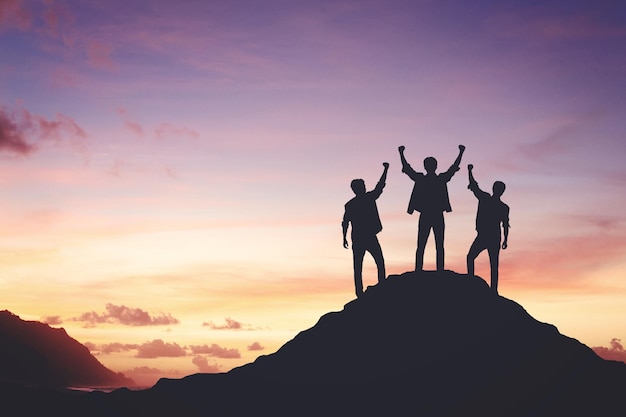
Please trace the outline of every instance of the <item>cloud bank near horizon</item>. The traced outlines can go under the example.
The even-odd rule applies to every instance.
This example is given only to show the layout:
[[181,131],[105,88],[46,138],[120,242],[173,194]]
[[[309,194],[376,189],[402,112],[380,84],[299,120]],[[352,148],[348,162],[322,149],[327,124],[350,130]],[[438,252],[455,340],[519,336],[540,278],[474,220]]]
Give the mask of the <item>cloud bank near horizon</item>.
[[109,323],[110,324],[120,324],[126,326],[152,326],[175,325],[180,323],[178,319],[174,317],[169,313],[161,313],[157,315],[152,315],[145,311],[139,308],[133,308],[122,305],[115,305],[111,303],[106,303],[106,312],[102,313],[98,313],[94,311],[82,313],[80,316],[70,319],[74,321],[85,322],[85,325],[93,327],[99,324]]

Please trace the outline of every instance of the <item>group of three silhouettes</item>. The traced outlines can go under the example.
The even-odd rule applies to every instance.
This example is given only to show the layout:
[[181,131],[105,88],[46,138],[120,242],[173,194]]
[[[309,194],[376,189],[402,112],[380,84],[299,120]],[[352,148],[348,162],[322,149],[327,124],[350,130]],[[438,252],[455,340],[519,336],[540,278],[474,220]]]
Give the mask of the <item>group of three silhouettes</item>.
[[[425,247],[432,228],[436,247],[436,271],[444,271],[444,212],[452,211],[449,199],[447,184],[460,168],[461,159],[466,148],[459,144],[459,155],[447,171],[437,174],[437,160],[431,156],[424,159],[424,168],[427,173],[416,172],[407,161],[404,154],[405,146],[398,147],[403,172],[415,182],[408,205],[408,213],[419,212],[419,216],[415,270],[422,271]],[[362,271],[365,252],[370,252],[378,268],[378,283],[383,282],[386,278],[384,258],[380,244],[376,235],[383,229],[377,208],[376,201],[381,194],[385,185],[389,164],[385,161],[383,172],[375,188],[368,192],[363,179],[353,179],[350,186],[356,196],[346,203],[342,224],[343,234],[343,247],[348,248],[347,236],[348,226],[351,225],[351,232],[355,286],[357,298],[363,294]],[[500,248],[506,249],[509,231],[509,207],[500,199],[505,189],[505,184],[500,181],[493,182],[492,195],[480,189],[473,175],[473,165],[468,165],[469,188],[478,200],[478,208],[476,218],[476,227],[477,235],[467,254],[467,275],[474,276],[474,261],[481,252],[486,249],[489,256],[491,272],[491,288],[497,295],[499,254]]]

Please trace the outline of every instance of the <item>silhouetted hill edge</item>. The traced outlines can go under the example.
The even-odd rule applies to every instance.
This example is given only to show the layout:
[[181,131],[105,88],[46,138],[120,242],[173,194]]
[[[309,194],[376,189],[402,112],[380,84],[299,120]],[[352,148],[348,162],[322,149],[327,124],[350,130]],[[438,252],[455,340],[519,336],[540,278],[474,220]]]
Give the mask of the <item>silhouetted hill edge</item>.
[[556,327],[536,320],[514,301],[494,295],[483,279],[447,271],[442,273],[426,272],[390,276],[384,283],[368,288],[363,296],[346,304],[342,311],[324,314],[314,326],[301,332],[274,353],[257,358],[254,362],[220,374],[196,374],[180,379],[162,379],[152,388],[142,391],[117,390],[108,394],[96,393],[65,400],[60,406],[65,415],[165,416],[169,415],[192,416],[219,415],[240,416],[254,414],[280,416],[358,416],[591,416],[625,409],[626,364],[601,359],[589,348],[575,339],[560,334]]
[[11,312],[5,310],[0,312],[0,381],[22,384],[26,386],[49,388],[82,387],[110,387],[135,386],[132,380],[105,367],[91,354],[88,348],[69,336],[63,328],[53,328],[46,324],[35,321],[26,321]]
[[[179,380],[161,380],[151,391],[160,395],[189,393],[214,392],[224,405],[221,411],[244,415],[255,403],[259,410],[270,410],[274,413],[303,413],[333,415],[471,415],[519,416],[524,415],[588,415],[626,405],[623,394],[626,383],[626,364],[602,360],[589,348],[575,339],[560,334],[555,326],[535,320],[518,304],[504,297],[495,296],[483,279],[447,271],[414,273],[390,276],[385,283],[368,288],[363,297],[349,302],[342,311],[325,314],[313,327],[301,332],[276,352],[222,375],[195,375]],[[237,396],[244,392],[251,402],[239,401]]]

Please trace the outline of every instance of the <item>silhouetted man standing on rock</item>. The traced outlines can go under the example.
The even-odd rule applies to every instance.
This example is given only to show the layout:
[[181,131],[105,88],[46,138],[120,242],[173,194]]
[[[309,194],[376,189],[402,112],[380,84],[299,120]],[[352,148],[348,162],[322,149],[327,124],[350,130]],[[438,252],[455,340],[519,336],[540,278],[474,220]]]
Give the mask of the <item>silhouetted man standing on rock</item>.
[[363,294],[362,271],[364,256],[366,251],[370,252],[377,266],[378,272],[378,282],[382,283],[386,277],[384,260],[382,250],[376,235],[382,230],[382,226],[377,207],[376,201],[381,194],[385,185],[389,164],[383,162],[384,170],[374,190],[367,192],[363,179],[354,179],[351,183],[351,187],[356,196],[345,204],[345,210],[342,223],[344,248],[348,248],[347,236],[348,224],[352,224],[351,237],[352,243],[355,287],[357,298]]
[[[490,261],[491,277],[491,288],[497,295],[499,259],[499,255],[500,247],[505,250],[508,244],[509,224],[509,206],[501,201],[500,197],[505,192],[505,184],[500,181],[494,181],[492,189],[494,194],[492,195],[480,189],[473,175],[473,165],[468,165],[469,184],[468,187],[474,194],[478,200],[478,207],[476,219],[476,225],[477,235],[469,250],[467,257],[467,267],[468,275],[474,276],[474,262],[476,258],[483,250],[487,249]],[[504,238],[500,246],[502,234],[501,226],[503,230]]]
[[404,153],[405,147],[400,145],[399,150],[402,166],[402,171],[415,182],[410,199],[407,212],[411,215],[415,210],[420,212],[418,231],[415,270],[422,271],[425,248],[431,229],[433,230],[436,248],[436,263],[437,271],[443,271],[445,255],[444,248],[444,236],[445,226],[443,213],[452,211],[449,199],[447,184],[459,169],[462,156],[465,149],[464,145],[459,145],[459,153],[453,165],[444,173],[436,174],[437,160],[433,157],[428,157],[423,160],[426,174],[415,172],[405,158]]

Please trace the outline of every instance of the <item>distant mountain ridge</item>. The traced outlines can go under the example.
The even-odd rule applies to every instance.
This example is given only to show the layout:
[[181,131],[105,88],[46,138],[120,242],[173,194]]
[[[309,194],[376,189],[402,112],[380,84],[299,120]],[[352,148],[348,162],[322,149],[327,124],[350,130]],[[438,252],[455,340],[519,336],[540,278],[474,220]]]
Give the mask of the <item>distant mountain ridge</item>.
[[111,387],[134,386],[133,380],[110,370],[103,365],[90,353],[89,349],[68,335],[63,328],[53,328],[46,324],[35,321],[26,321],[4,309],[0,314],[0,380],[7,382],[13,382],[36,387],[58,388],[73,387]]
[[[326,313],[313,327],[301,332],[274,353],[257,358],[254,362],[221,374],[196,374],[180,379],[162,379],[152,388],[141,391],[117,390],[112,392],[47,398],[65,416],[101,415],[132,416],[237,416],[260,415],[285,416],[453,416],[509,417],[586,416],[607,414],[626,409],[626,363],[602,360],[589,347],[559,333],[556,327],[536,320],[514,301],[494,295],[484,280],[448,271],[442,273],[428,271],[390,276],[384,283],[368,288],[363,296],[346,304],[342,311]],[[25,410],[24,415],[36,415],[35,411]]]

